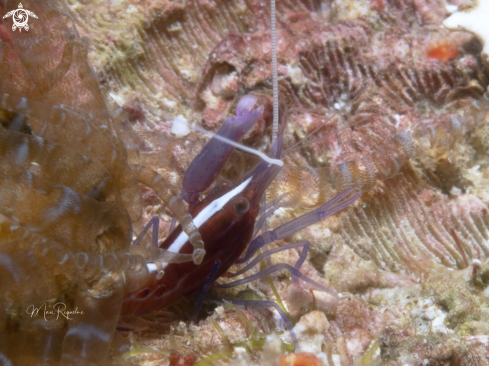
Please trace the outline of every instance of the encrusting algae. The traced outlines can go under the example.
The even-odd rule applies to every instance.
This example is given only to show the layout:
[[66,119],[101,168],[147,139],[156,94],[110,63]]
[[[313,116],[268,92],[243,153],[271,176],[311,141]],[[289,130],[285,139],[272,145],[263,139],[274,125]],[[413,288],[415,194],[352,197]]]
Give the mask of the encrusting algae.
[[[0,356],[20,365],[54,364],[62,354],[64,364],[76,363],[70,356],[91,349],[86,364],[108,357],[115,364],[191,364],[195,364],[298,365],[489,365],[489,282],[488,147],[489,76],[483,34],[456,14],[477,13],[488,1],[463,6],[449,18],[446,1],[277,1],[279,84],[283,104],[289,109],[284,137],[283,168],[267,192],[267,203],[290,191],[266,224],[267,230],[307,212],[332,198],[335,192],[355,186],[363,196],[349,208],[270,246],[274,248],[302,240],[311,241],[311,254],[302,266],[302,274],[340,293],[340,297],[298,286],[285,271],[233,289],[210,289],[211,298],[282,301],[294,326],[301,350],[315,355],[282,355],[292,341],[272,308],[206,305],[198,321],[191,321],[192,306],[186,303],[141,317],[118,319],[126,289],[136,289],[146,280],[148,258],[164,258],[147,237],[139,248],[129,245],[155,214],[161,214],[160,239],[166,238],[174,212],[167,212],[169,198],[178,195],[184,173],[207,139],[194,132],[177,140],[170,134],[170,121],[179,115],[215,132],[243,95],[254,94],[265,110],[254,127],[243,137],[244,144],[270,151],[271,89],[270,16],[268,3],[258,1],[71,1],[22,4],[39,17],[29,20],[29,32],[11,31],[11,18],[0,23],[0,179]],[[234,180],[256,165],[256,159],[236,150],[222,175]],[[138,162],[166,177],[163,198],[141,183],[141,173],[132,166]],[[74,320],[34,317],[25,312],[29,306],[39,307],[45,302],[48,309],[61,301]],[[301,254],[294,249],[274,254],[267,266],[284,263],[295,265]],[[14,1],[1,1],[0,16],[19,6]],[[82,311],[92,319],[86,324],[76,311]],[[473,31],[477,37],[463,31],[448,32],[447,28]],[[169,355],[172,348],[184,356]]]

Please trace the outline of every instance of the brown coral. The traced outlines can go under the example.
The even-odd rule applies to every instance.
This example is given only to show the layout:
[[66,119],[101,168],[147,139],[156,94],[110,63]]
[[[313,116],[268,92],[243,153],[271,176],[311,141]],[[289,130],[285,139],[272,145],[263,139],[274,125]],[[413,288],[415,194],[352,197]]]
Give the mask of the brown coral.
[[[291,190],[303,204],[313,206],[328,199],[335,189],[353,185],[365,192],[360,203],[341,215],[295,235],[295,239],[307,239],[313,242],[311,261],[337,289],[368,298],[373,309],[370,313],[361,299],[352,302],[363,305],[343,314],[336,313],[337,304],[283,285],[283,278],[277,278],[280,293],[291,302],[290,310],[297,317],[315,305],[326,313],[336,330],[327,337],[322,351],[340,355],[343,363],[348,364],[360,355],[348,347],[357,339],[366,358],[375,347],[367,344],[379,337],[385,325],[402,321],[405,304],[394,299],[397,293],[416,298],[420,296],[418,283],[443,267],[461,271],[473,260],[486,260],[488,255],[487,197],[483,190],[487,183],[487,135],[484,125],[488,106],[485,97],[489,76],[480,59],[480,45],[466,34],[449,32],[438,27],[447,14],[444,2],[428,1],[325,2],[291,1],[278,2],[278,50],[280,91],[289,108],[289,124],[285,145],[290,147],[280,179],[270,192],[270,198]],[[93,0],[85,9],[72,7],[85,33],[94,40],[92,58],[100,75],[121,102],[139,99],[145,112],[146,122],[135,127],[142,130],[155,129],[165,132],[169,127],[161,122],[179,114],[202,123],[207,128],[216,129],[220,120],[239,95],[251,91],[266,94],[271,82],[268,8],[263,3],[251,0],[238,2],[200,1],[135,4],[131,14],[122,16],[126,26],[133,30],[130,47],[115,27],[108,31],[103,18],[89,21],[88,12],[101,4]],[[176,147],[166,157],[173,169],[183,170],[191,154]],[[256,146],[265,145],[268,126],[259,126],[247,140]],[[453,44],[449,57],[434,57],[433,45]],[[298,215],[297,211],[283,210],[277,221]],[[198,137],[190,134],[186,149],[197,147]],[[383,312],[386,302],[403,311]],[[267,292],[267,284],[261,283],[255,288],[259,293]],[[480,293],[469,287],[467,291],[480,302]],[[446,300],[436,305],[442,307],[453,302]],[[154,142],[155,149],[162,149],[162,142]],[[314,277],[314,269],[309,265],[308,274]],[[351,311],[359,317],[346,318]],[[115,7],[107,13],[121,13]],[[350,327],[347,320],[357,322]],[[475,271],[476,283],[480,273]]]
[[[386,324],[401,323],[411,307],[390,297],[420,298],[418,281],[431,280],[425,284],[440,308],[447,309],[451,327],[466,326],[474,334],[484,326],[468,327],[468,321],[487,322],[482,292],[487,286],[488,226],[487,209],[487,134],[485,126],[488,74],[479,57],[480,45],[465,34],[447,32],[438,28],[446,14],[444,1],[376,0],[368,3],[351,1],[278,1],[280,89],[290,111],[286,147],[308,138],[290,150],[280,181],[270,193],[270,197],[293,189],[304,204],[315,205],[331,196],[333,189],[354,185],[364,191],[362,202],[337,218],[332,218],[295,236],[313,241],[313,263],[338,290],[352,293],[339,306],[287,288],[283,276],[273,278],[280,283],[279,291],[291,301],[303,299],[292,309],[297,318],[316,304],[333,325],[322,346],[331,365],[333,352],[346,365],[365,354],[375,354],[375,341],[380,335],[381,362],[396,365],[405,354],[412,354],[416,362],[486,363],[483,345],[462,335],[417,334],[415,329],[381,333]],[[68,2],[75,20],[92,41],[90,58],[101,80],[130,115],[137,129],[168,132],[168,125],[160,122],[180,113],[214,130],[239,95],[251,91],[266,94],[270,84],[269,11],[264,2],[252,1],[215,1],[114,2],[84,1],[83,7],[76,1]],[[193,134],[182,144],[151,135],[141,158],[177,181],[193,155],[203,141]],[[205,340],[206,335],[213,334],[206,323],[194,329],[207,329],[197,340],[200,358],[221,346]],[[455,57],[432,57],[432,44],[452,43],[458,49]],[[247,140],[257,146],[265,143],[266,126],[260,125]],[[474,267],[471,286],[456,278],[468,264]],[[65,66],[58,53],[49,70],[57,78]],[[193,348],[185,343],[191,337],[182,333],[179,345],[188,354]],[[446,267],[455,271],[444,273],[449,284],[432,274]],[[269,296],[268,284],[260,283],[256,291]],[[168,329],[153,334],[159,344],[169,345],[157,339],[168,334]],[[283,210],[280,221],[299,212]],[[0,39],[7,40],[8,33],[0,29]],[[13,76],[20,64],[10,63]],[[67,102],[72,95],[53,97]],[[7,323],[15,328],[15,315]],[[318,277],[312,265],[307,270]],[[354,351],[353,342],[361,345]]]

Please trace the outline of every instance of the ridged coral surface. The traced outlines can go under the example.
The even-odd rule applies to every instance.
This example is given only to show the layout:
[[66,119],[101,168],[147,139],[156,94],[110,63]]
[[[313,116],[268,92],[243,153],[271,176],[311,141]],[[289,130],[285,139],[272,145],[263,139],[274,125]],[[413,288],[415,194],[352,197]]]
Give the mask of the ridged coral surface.
[[[290,281],[287,271],[271,277],[291,316],[303,351],[319,356],[325,365],[489,365],[489,172],[487,116],[489,109],[489,71],[480,58],[481,43],[469,33],[448,31],[440,26],[453,6],[441,0],[381,0],[363,1],[277,0],[278,68],[281,102],[288,107],[288,123],[285,134],[285,167],[267,194],[270,201],[285,192],[291,192],[292,206],[280,209],[266,224],[272,227],[308,211],[346,187],[355,187],[363,192],[361,199],[348,209],[294,235],[286,241],[310,240],[311,252],[302,273],[335,289],[343,295],[337,300],[319,291],[306,290]],[[101,84],[122,108],[143,142],[139,159],[178,185],[187,166],[207,139],[195,132],[178,140],[170,135],[171,122],[178,114],[214,132],[244,94],[254,93],[265,106],[264,117],[245,138],[245,144],[263,149],[270,145],[271,81],[270,9],[268,2],[255,0],[121,1],[66,1],[77,30],[91,41],[87,56]],[[177,309],[163,310],[142,319],[126,319],[127,327],[138,331],[121,333],[132,342],[131,350],[116,358],[116,363],[157,365],[168,363],[168,349],[196,355],[199,364],[279,364],[281,341],[276,335],[264,336],[280,328],[271,310],[219,306],[198,322],[190,321],[184,304]],[[277,300],[265,279],[231,291],[215,290],[213,296]],[[250,157],[236,154],[227,175],[240,176],[250,165]],[[142,196],[146,205],[145,220],[159,210],[160,202],[146,189]],[[272,263],[295,263],[299,253],[291,251],[273,256]],[[281,340],[290,343],[290,336],[283,334]],[[162,229],[169,229],[169,217]]]
[[[370,194],[365,196],[365,207],[344,221],[342,236],[363,258],[369,257],[381,266],[413,268],[413,257],[419,252],[450,267],[461,266],[462,255],[449,231],[454,230],[468,258],[484,259],[488,253],[484,197],[470,194],[477,166],[484,165],[484,113],[480,114],[470,104],[478,99],[486,109],[489,104],[482,96],[487,86],[489,74],[480,61],[480,45],[467,34],[450,32],[438,27],[447,14],[443,3],[382,2],[378,4],[309,2],[278,2],[278,49],[280,90],[289,110],[289,145],[319,128],[317,132],[289,154],[289,163],[282,175],[300,185],[306,196],[322,195],[319,200],[329,196],[328,185],[339,189],[354,186]],[[130,116],[147,126],[167,121],[179,113],[214,130],[237,96],[249,92],[267,92],[271,84],[269,10],[263,2],[189,2],[184,3],[140,4],[119,3],[105,9],[109,14],[124,13],[118,21],[125,28],[105,27],[103,11],[92,17],[88,15],[101,4],[95,2],[82,6],[72,5],[83,31],[93,40],[92,62]],[[378,198],[389,202],[389,211],[377,208]],[[434,51],[448,46],[453,52],[446,57]],[[470,193],[465,197],[454,197],[457,192]],[[391,182],[386,180],[396,176],[402,168],[402,174]],[[426,222],[432,214],[436,219],[434,223]],[[382,184],[396,185],[382,190]],[[348,230],[357,221],[358,227]]]

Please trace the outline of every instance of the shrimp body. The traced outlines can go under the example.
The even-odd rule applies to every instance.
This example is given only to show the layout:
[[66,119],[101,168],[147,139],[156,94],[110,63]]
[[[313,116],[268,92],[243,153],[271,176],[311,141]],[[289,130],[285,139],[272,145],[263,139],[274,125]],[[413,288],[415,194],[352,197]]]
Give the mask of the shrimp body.
[[[248,246],[252,238],[255,226],[255,221],[260,209],[260,201],[263,194],[280,170],[280,167],[261,161],[250,172],[233,184],[226,180],[219,181],[210,194],[192,208],[190,212],[194,223],[201,235],[206,253],[201,264],[197,265],[193,262],[171,263],[164,266],[164,276],[157,280],[157,270],[150,272],[150,279],[143,288],[126,296],[123,302],[122,315],[141,314],[176,303],[184,296],[192,295],[202,289],[210,274],[216,260],[220,261],[220,265],[215,276],[219,277],[229,269],[237,260]],[[180,224],[169,235],[160,247],[169,251],[184,254],[191,254],[194,249],[188,239],[188,235],[184,233]],[[280,157],[281,139],[275,147],[276,157]]]

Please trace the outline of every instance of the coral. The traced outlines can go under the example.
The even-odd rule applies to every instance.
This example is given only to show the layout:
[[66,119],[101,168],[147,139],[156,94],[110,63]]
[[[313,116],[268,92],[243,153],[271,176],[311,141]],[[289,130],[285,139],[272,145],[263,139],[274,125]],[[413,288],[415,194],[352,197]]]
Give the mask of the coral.
[[471,293],[469,286],[467,282],[466,274],[462,273],[436,275],[431,278],[424,284],[431,293],[436,303],[447,309],[447,316],[445,323],[448,327],[453,328],[463,327],[464,322],[470,323],[474,321],[485,323],[489,320],[489,308],[485,302],[480,300],[478,297]]
[[324,340],[324,333],[329,327],[328,321],[324,313],[317,311],[313,311],[300,318],[299,322],[295,325],[294,330],[301,344],[301,349],[306,352],[316,354],[320,353],[322,348],[322,344]]
[[[342,241],[348,243],[362,258],[370,260],[381,267],[387,267],[395,271],[405,268],[417,273],[424,271],[428,263],[434,267],[437,263],[454,268],[463,268],[467,265],[464,260],[464,254],[470,259],[485,259],[488,255],[487,239],[489,235],[487,217],[487,205],[478,197],[469,193],[451,198],[430,189],[424,182],[417,181],[411,169],[404,169],[399,175],[392,179],[385,181],[385,185],[379,189],[373,189],[365,199],[363,206],[355,208],[341,218],[338,234]],[[463,247],[458,247],[451,231],[455,232]]]
[[[280,71],[280,88],[289,105],[296,105],[292,118],[303,130],[294,132],[303,134],[331,120],[322,130],[328,133],[339,129],[338,136],[316,141],[313,167],[331,166],[330,177],[339,189],[354,184],[363,190],[371,189],[376,179],[383,180],[396,174],[401,166],[412,156],[434,148],[447,151],[460,136],[481,121],[465,120],[461,126],[451,121],[461,113],[455,108],[439,111],[441,105],[469,97],[481,97],[488,79],[475,55],[462,55],[451,62],[431,61],[421,53],[406,51],[410,49],[425,49],[428,55],[433,44],[450,42],[461,45],[468,39],[460,35],[452,36],[446,32],[435,34],[427,41],[423,30],[408,32],[403,28],[407,21],[401,17],[388,19],[382,17],[388,13],[395,14],[399,11],[387,3],[373,15],[368,24],[328,24],[315,14],[315,7],[308,3],[292,2],[278,7],[280,17],[291,20],[287,32],[279,26],[279,36],[283,41],[278,50],[283,67]],[[270,48],[259,46],[270,44],[264,6],[254,2],[242,3],[236,7],[227,7],[217,2],[211,7],[226,10],[213,14],[207,7],[189,2],[184,8],[173,5],[163,6],[163,14],[153,8],[139,9],[151,27],[135,35],[135,43],[140,50],[137,57],[130,52],[124,52],[126,59],[116,62],[109,60],[99,68],[113,90],[119,91],[124,100],[129,82],[124,75],[137,76],[132,82],[136,90],[163,88],[177,92],[187,84],[186,95],[173,96],[143,93],[150,120],[160,120],[161,116],[153,116],[156,106],[175,114],[182,113],[188,118],[194,118],[195,109],[181,109],[192,101],[196,102],[206,126],[213,127],[230,107],[229,102],[238,90],[235,84],[246,90],[261,89],[270,82]],[[422,10],[423,6],[410,4],[408,8],[413,7],[421,24],[433,24],[443,19],[443,12],[433,12],[429,18]],[[106,30],[84,20],[86,10],[76,12],[90,37],[98,38]],[[116,38],[116,43],[99,42],[100,54],[118,54],[116,50],[125,46],[117,42],[120,37],[112,31],[110,39]],[[392,36],[385,32],[376,32],[371,28],[377,23],[394,30]],[[216,44],[212,36],[224,31],[231,33]],[[173,47],[181,56],[176,64],[170,66]],[[126,68],[135,63],[139,73],[126,73]],[[389,41],[399,51],[396,56],[389,53]],[[188,77],[190,70],[201,70],[202,76]],[[198,45],[201,53],[195,55],[191,48]],[[250,19],[245,33],[242,19]],[[335,118],[337,108],[343,108],[341,117]],[[206,38],[198,39],[193,34],[206,34]],[[415,135],[426,136],[419,144]],[[162,67],[151,67],[152,62],[158,62]],[[200,8],[206,16],[196,16]],[[138,28],[137,19],[129,20]],[[318,148],[333,145],[336,149]],[[138,83],[146,84],[144,88],[137,87]],[[163,23],[167,28],[160,30]]]
[[[281,207],[267,220],[266,227],[278,225],[328,200],[339,189],[354,186],[363,191],[362,200],[346,211],[298,233],[286,241],[310,240],[312,253],[303,265],[303,273],[341,293],[339,300],[322,291],[309,291],[282,272],[271,275],[277,295],[265,279],[230,290],[210,289],[214,296],[275,300],[279,296],[309,350],[328,365],[422,365],[426,364],[487,365],[489,254],[487,122],[489,76],[485,37],[476,27],[487,0],[461,6],[449,19],[445,1],[425,0],[321,1],[311,0],[277,1],[278,67],[280,96],[288,108],[288,126],[285,132],[285,166],[268,193],[268,201],[287,191],[295,205]],[[29,58],[36,49],[25,50],[21,60],[4,43],[12,45],[15,37],[3,24],[0,28],[2,66],[0,92],[26,97],[34,108],[26,123],[17,119],[19,99],[11,99],[0,115],[5,140],[13,142],[6,152],[22,151],[18,130],[31,150],[37,140],[25,136],[30,127],[38,135],[50,109],[41,105],[65,105],[88,114],[97,128],[105,124],[127,145],[142,142],[138,161],[158,171],[174,186],[180,186],[186,169],[207,139],[192,131],[182,139],[172,138],[170,122],[179,116],[215,132],[243,94],[253,93],[265,107],[263,116],[244,138],[246,145],[269,148],[271,68],[270,13],[266,2],[251,0],[134,1],[68,0],[67,8],[81,33],[91,40],[90,44],[75,35],[57,19],[31,8],[40,17],[35,26],[51,27],[54,44],[69,45],[44,52],[46,59]],[[166,363],[169,349],[176,349],[183,355],[195,355],[201,364],[277,364],[290,338],[264,335],[284,328],[269,309],[218,308],[192,323],[181,306],[146,316],[127,337],[133,342],[129,351],[117,361],[123,364]],[[83,136],[79,117],[66,112],[71,124],[62,126],[60,117],[48,118],[45,141],[53,150],[37,173],[29,155],[23,167],[78,192],[95,185],[106,201],[94,205],[110,207],[109,202],[128,211],[133,222],[141,203],[127,200],[138,195],[124,157],[114,163],[107,157],[124,150],[102,133]],[[12,295],[40,299],[43,292],[53,297],[63,294],[72,299],[77,276],[64,267],[55,267],[65,277],[49,277],[29,294],[15,290]],[[145,187],[142,204],[147,206],[136,231],[166,205]],[[240,177],[256,161],[237,151],[223,176]],[[10,307],[0,320],[11,332],[24,326],[18,309]],[[118,253],[124,250],[112,247],[113,230],[85,240]],[[295,249],[272,256],[271,263],[294,264],[300,256]],[[130,242],[129,229],[113,208],[107,208],[107,216],[115,221],[121,235]],[[139,136],[134,136],[125,119],[115,120],[115,109],[105,91],[122,107]],[[87,167],[92,173],[77,180],[75,171],[83,162],[80,153],[96,162]],[[16,232],[4,229],[1,242],[27,244]],[[33,261],[40,252],[21,255],[13,249],[7,253],[20,262]],[[97,89],[85,59],[86,53],[103,88]],[[78,163],[50,165],[49,161],[60,156]],[[170,217],[160,223],[162,237],[170,228]],[[42,262],[32,272],[43,274],[51,264]],[[49,232],[48,238],[67,242],[62,233]],[[14,211],[26,215],[27,197]],[[439,25],[477,33],[479,40],[466,32],[443,29]],[[27,186],[21,171],[10,177]],[[22,64],[37,71],[25,77]],[[42,241],[42,234],[31,234],[33,242]],[[46,41],[40,38],[39,49],[48,49]],[[66,140],[79,155],[68,153]],[[129,151],[129,162],[135,162],[135,151]],[[73,62],[65,58],[71,46]],[[23,281],[19,288],[34,289]],[[85,75],[87,84],[76,75]]]
[[397,331],[387,328],[380,340],[381,359],[385,362],[382,364],[392,366],[401,364],[420,365],[433,364],[442,363],[450,365],[471,365],[480,366],[489,364],[487,357],[487,348],[485,345],[485,340],[476,338],[465,341],[454,335],[442,335],[433,333],[426,337],[421,337],[412,335],[405,331]]
[[[302,271],[318,282],[324,280],[344,295],[339,301],[319,291],[308,291],[288,281],[288,274],[271,275],[278,292],[295,322],[316,310],[325,314],[329,324],[320,347],[313,348],[327,364],[379,364],[400,361],[380,357],[376,350],[386,352],[385,344],[381,342],[386,326],[405,328],[414,340],[398,354],[416,353],[415,344],[431,338],[430,328],[462,343],[472,338],[487,323],[483,292],[487,287],[484,270],[488,256],[487,185],[487,90],[489,74],[480,55],[482,46],[466,32],[451,32],[439,27],[448,15],[443,1],[282,1],[277,2],[279,92],[289,108],[289,126],[285,134],[286,164],[269,193],[270,200],[287,191],[305,207],[318,205],[332,196],[335,190],[355,185],[364,192],[361,201],[347,211],[295,234],[293,240],[310,240],[312,252]],[[122,106],[137,100],[146,119],[133,125],[137,131],[159,131],[161,138],[148,137],[152,145],[140,155],[145,163],[180,180],[179,176],[203,144],[202,138],[191,132],[179,145],[166,138],[176,114],[200,123],[207,129],[218,130],[220,121],[233,107],[237,97],[251,91],[269,99],[272,72],[268,9],[265,3],[252,1],[216,2],[121,2],[104,7],[106,18],[87,15],[103,5],[93,0],[81,7],[74,1],[68,4],[83,33],[92,39],[90,58],[101,79]],[[220,296],[249,296],[276,299],[266,280],[231,290],[215,291]],[[270,127],[266,122],[271,111],[267,106],[263,118],[245,137],[246,144],[267,146]],[[235,347],[246,338],[231,311],[219,321]],[[296,208],[281,207],[266,225],[277,225],[304,212]],[[469,362],[472,353],[453,346],[445,355],[454,362]],[[257,362],[256,350],[236,351],[233,360],[238,364]],[[202,320],[192,342],[204,345],[210,320]],[[294,263],[299,254],[293,251],[272,256],[272,263]],[[235,170],[242,171],[247,156],[236,155]],[[420,350],[423,357],[436,363],[443,357]],[[247,308],[246,317],[260,320],[255,326],[268,324],[265,317],[256,318]],[[207,349],[197,356],[204,358],[214,353]],[[115,25],[107,28],[107,19],[117,19]],[[168,334],[162,331],[149,345]],[[466,334],[457,334],[459,327],[467,330]],[[193,349],[181,346],[185,355]],[[455,283],[457,291],[446,286]],[[165,160],[164,167],[156,159]]]

